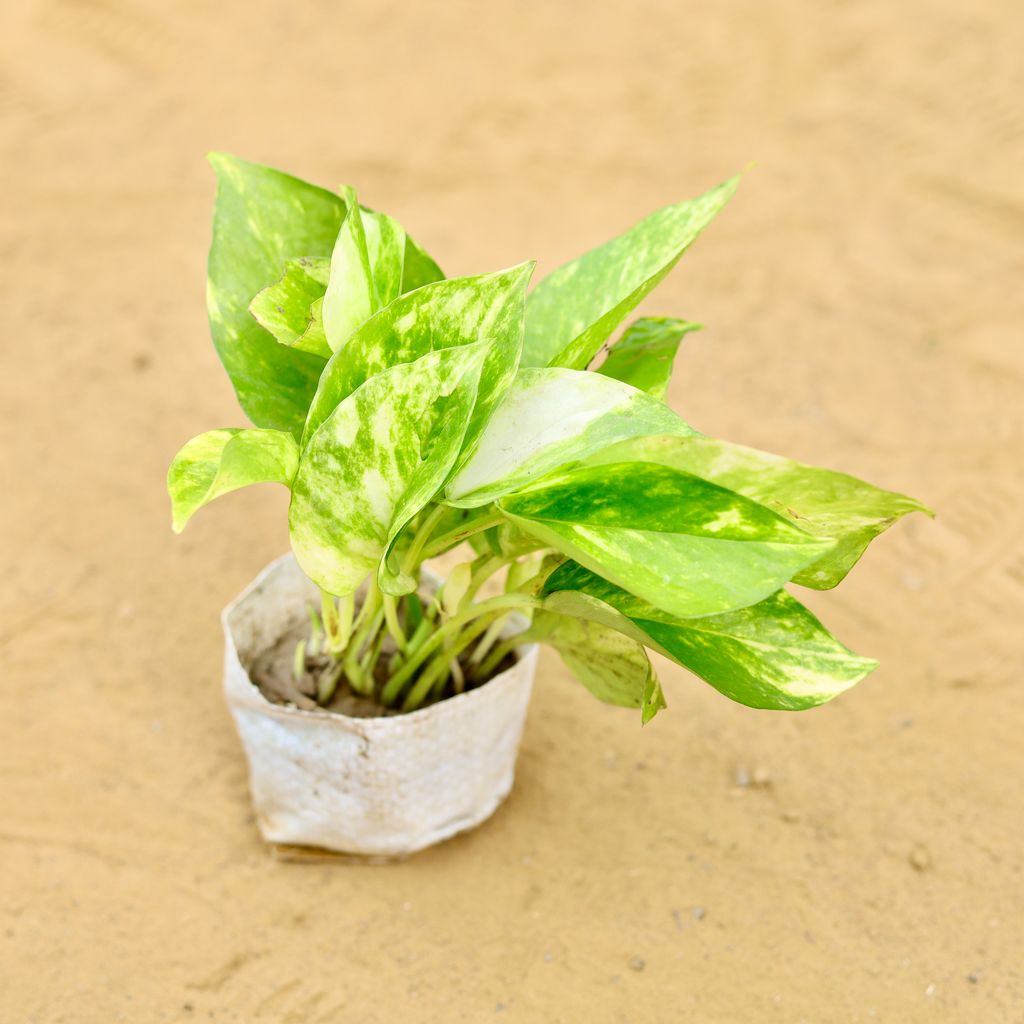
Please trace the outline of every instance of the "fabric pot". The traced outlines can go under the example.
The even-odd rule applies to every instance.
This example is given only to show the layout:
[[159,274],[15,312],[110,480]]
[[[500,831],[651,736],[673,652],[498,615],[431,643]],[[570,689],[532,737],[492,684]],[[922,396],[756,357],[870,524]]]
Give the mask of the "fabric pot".
[[301,709],[270,703],[252,682],[248,671],[260,656],[306,617],[306,603],[319,601],[319,593],[289,553],[270,564],[222,614],[225,642],[224,691],[249,763],[251,794],[261,834],[270,843],[318,847],[345,853],[390,857],[410,854],[480,824],[491,815],[510,791],[536,665],[536,645],[522,647],[515,665],[475,689],[410,713],[387,717],[355,718],[333,712]]

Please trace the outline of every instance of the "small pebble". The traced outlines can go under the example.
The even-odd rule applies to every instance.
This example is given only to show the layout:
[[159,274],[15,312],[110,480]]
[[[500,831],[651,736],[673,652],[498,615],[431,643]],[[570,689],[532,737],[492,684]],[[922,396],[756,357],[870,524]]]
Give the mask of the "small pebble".
[[925,995],[930,998],[934,996],[936,991],[936,986],[934,983],[930,983],[925,990]]
[[966,976],[968,982],[972,984],[977,984],[979,980],[979,976],[972,972]]
[[629,967],[634,971],[639,972],[643,971],[646,965],[646,961],[637,955],[629,960]]
[[553,959],[553,954],[549,952],[545,952],[543,955],[544,962],[551,962]]
[[771,776],[767,769],[762,766],[757,766],[752,770],[740,765],[736,770],[735,777],[735,785],[744,788],[751,787],[764,789],[771,786]]
[[699,921],[704,919],[706,912],[704,908],[699,906],[693,907],[692,915],[695,920]]
[[929,869],[932,864],[929,851],[924,846],[918,845],[911,850],[908,859],[910,864],[917,872],[923,872]]

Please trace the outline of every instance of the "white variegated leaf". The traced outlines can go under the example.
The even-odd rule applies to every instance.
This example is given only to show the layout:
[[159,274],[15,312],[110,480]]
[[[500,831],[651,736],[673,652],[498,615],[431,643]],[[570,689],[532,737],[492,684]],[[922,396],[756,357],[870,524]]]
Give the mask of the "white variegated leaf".
[[808,609],[782,589],[752,606],[722,614],[690,619],[675,618],[571,561],[556,569],[546,583],[545,609],[602,623],[659,652],[695,673],[731,699],[751,707],[778,710],[800,710],[826,703],[858,682],[878,666],[873,659],[856,655],[835,638]]
[[525,263],[505,271],[474,277],[445,280],[425,285],[396,299],[361,326],[346,346],[332,357],[323,373],[308,414],[305,437],[309,437],[338,405],[373,375],[397,364],[412,362],[428,352],[482,342],[487,348],[475,409],[466,443],[471,445],[515,374],[522,342],[525,295],[533,263]]
[[445,502],[458,507],[477,507],[523,487],[550,471],[624,439],[651,434],[672,433],[687,437],[695,432],[662,402],[627,384],[598,374],[558,368],[524,368],[519,372],[505,398],[488,421],[473,452],[446,490]]
[[293,485],[289,519],[292,548],[301,567],[322,589],[339,596],[353,592],[368,573],[380,567],[379,582],[387,592],[403,593],[416,585],[389,566],[385,556],[400,530],[436,495],[457,459],[474,404],[481,367],[489,349],[484,343],[429,352],[415,361],[388,368],[367,380],[335,408],[305,444]]
[[637,460],[672,467],[729,489],[767,507],[812,536],[832,539],[835,543],[825,554],[794,577],[794,582],[816,589],[829,589],[837,585],[859,559],[871,540],[903,516],[916,511],[932,514],[922,503],[899,493],[883,490],[849,475],[807,465],[752,448],[708,437],[649,436],[628,440],[591,455],[585,461],[593,466]]
[[772,511],[736,493],[672,468],[645,462],[622,462],[595,467],[576,466],[551,474],[525,490],[500,498],[497,505],[517,526],[632,593],[678,617],[710,615],[753,604],[774,592],[801,570],[822,556],[833,542],[811,536]]

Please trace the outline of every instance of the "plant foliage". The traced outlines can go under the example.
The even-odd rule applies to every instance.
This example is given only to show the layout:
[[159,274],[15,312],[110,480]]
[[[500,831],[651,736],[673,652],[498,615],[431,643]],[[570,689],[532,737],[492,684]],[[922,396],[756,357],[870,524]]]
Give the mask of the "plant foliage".
[[[317,696],[327,703],[342,676],[355,691],[407,711],[484,679],[525,641],[552,645],[582,684],[603,702],[640,709],[644,723],[666,704],[647,652],[653,650],[687,668],[727,696],[750,707],[795,710],[819,705],[861,680],[877,663],[849,651],[785,587],[789,582],[824,590],[842,581],[874,536],[922,504],[851,477],[701,435],[665,404],[673,361],[693,322],[643,317],[612,338],[617,327],[667,274],[737,189],[735,178],[695,199],[656,211],[630,230],[558,269],[527,294],[533,263],[451,281],[393,217],[361,207],[351,187],[330,192],[271,169],[217,153],[211,159],[219,181],[207,286],[213,341],[253,428],[211,430],[184,445],[167,474],[176,531],[213,498],[248,484],[277,481],[290,489],[289,528],[294,555],[325,597],[295,658],[298,673],[309,654],[331,659]],[[423,562],[468,543],[468,552],[432,599],[419,592]]]

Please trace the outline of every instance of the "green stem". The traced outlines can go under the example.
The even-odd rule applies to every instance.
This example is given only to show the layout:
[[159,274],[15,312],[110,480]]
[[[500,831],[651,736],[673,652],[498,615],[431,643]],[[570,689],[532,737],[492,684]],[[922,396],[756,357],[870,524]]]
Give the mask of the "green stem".
[[399,651],[404,652],[409,644],[407,638],[398,616],[396,599],[390,594],[382,594],[384,617],[388,630],[394,638]]
[[428,657],[450,637],[458,633],[467,623],[492,612],[520,608],[529,608],[539,606],[541,602],[535,598],[520,594],[503,594],[484,601],[451,618],[438,629],[414,652],[400,669],[387,681],[382,694],[382,702],[386,705],[392,705],[400,694],[405,685]]
[[408,711],[419,707],[437,684],[445,679],[450,666],[475,639],[489,627],[491,613],[479,617],[460,633],[452,644],[443,647],[421,674],[403,702],[403,710]]
[[477,569],[473,572],[469,586],[463,600],[468,604],[472,603],[484,582],[505,565],[515,560],[515,556],[502,556],[495,555],[485,557]]
[[472,521],[465,525],[438,537],[431,543],[424,554],[424,558],[431,558],[466,540],[472,536],[504,521],[503,513],[495,511]]
[[322,706],[326,705],[333,697],[344,668],[344,664],[340,661],[330,665],[322,674],[318,682],[317,702]]
[[360,673],[364,689],[361,691],[368,696],[372,695],[375,687],[375,668],[380,655],[385,637],[384,629],[379,629],[372,643],[360,663]]
[[412,576],[422,560],[421,554],[434,528],[447,511],[446,507],[438,504],[428,515],[417,531],[409,548],[406,553],[401,566],[403,574]]
[[359,618],[363,620],[354,634],[344,661],[345,672],[354,689],[361,690],[363,682],[360,669],[359,654],[368,639],[379,629],[383,619],[383,612],[380,607],[381,595],[374,582],[370,580],[370,589],[367,594]]
[[486,678],[490,676],[501,662],[523,642],[521,634],[499,643],[474,673],[477,678]]
[[470,660],[470,666],[474,669],[484,659],[495,643],[500,640],[502,631],[507,623],[508,615],[501,615],[492,622],[483,638],[474,650]]
[[432,621],[424,617],[409,640],[408,646],[408,650],[413,652],[417,650],[430,633],[432,626]]

